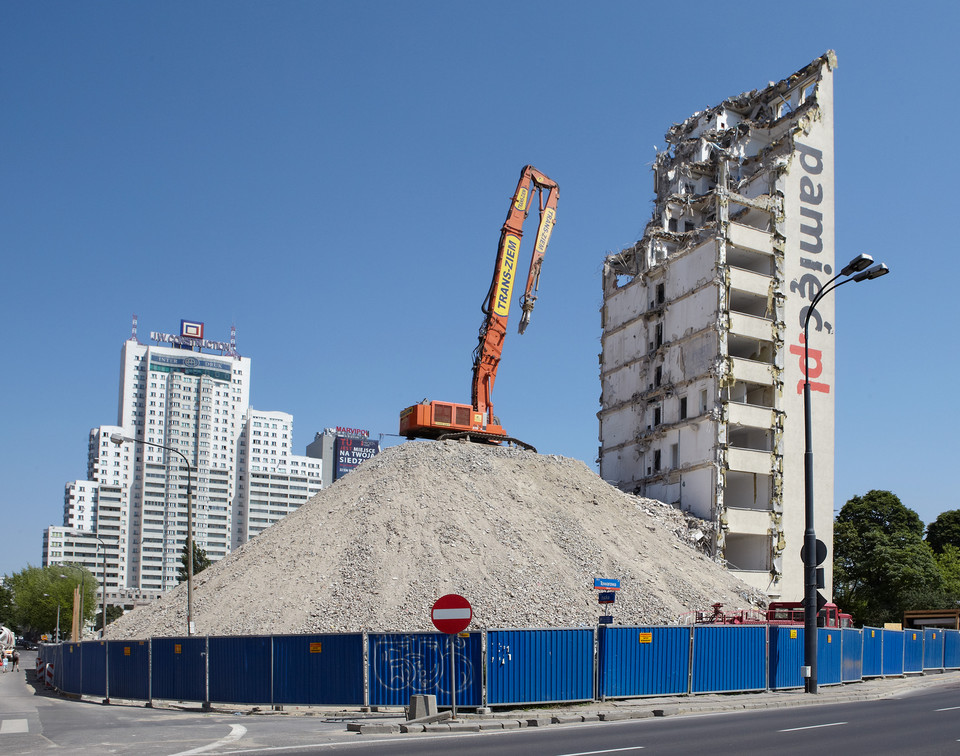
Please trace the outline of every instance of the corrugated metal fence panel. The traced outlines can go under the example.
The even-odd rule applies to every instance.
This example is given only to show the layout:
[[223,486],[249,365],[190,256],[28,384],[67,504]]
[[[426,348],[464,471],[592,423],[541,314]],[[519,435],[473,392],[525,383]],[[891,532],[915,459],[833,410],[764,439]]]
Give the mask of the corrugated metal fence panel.
[[900,630],[893,630],[883,629],[883,676],[898,675],[902,675],[904,671],[904,631]]
[[[369,669],[369,705],[406,706],[410,696],[416,694],[436,695],[438,705],[447,706],[451,705],[450,641],[447,635],[435,633],[399,634],[383,634],[369,633],[368,637]],[[467,707],[482,705],[482,633],[470,633],[454,637],[457,681],[456,692],[456,705]]]
[[196,636],[181,638],[153,638],[151,642],[152,646],[152,661],[151,670],[153,698],[183,701],[206,701],[206,638]]
[[844,683],[862,680],[864,633],[862,629],[844,628],[841,631],[842,665],[841,678]]
[[57,657],[54,663],[55,685],[59,690],[69,693],[82,694],[82,643],[61,643]]
[[107,641],[109,692],[110,697],[139,700],[149,700],[149,641]]
[[214,702],[253,704],[272,704],[272,640],[270,636],[245,636],[241,637],[209,637],[209,701]]
[[362,633],[348,634],[329,634],[274,636],[273,665],[273,704],[282,704],[364,706],[364,653]]
[[838,684],[842,683],[842,653],[841,630],[830,628],[818,628],[817,655],[817,686]]
[[[60,643],[52,647],[51,661],[54,665],[53,674],[53,686],[59,690],[63,690],[64,670],[64,644]],[[78,693],[80,687],[79,656],[74,660],[77,667],[75,675],[76,680],[75,685]]]
[[600,626],[599,693],[602,698],[629,697],[652,695],[684,694],[688,692],[689,674],[689,651],[692,627],[640,627]]
[[692,678],[691,689],[693,693],[735,691],[764,690],[766,686],[767,625],[748,626],[694,626]]
[[941,628],[924,628],[924,635],[923,669],[943,669],[944,665],[944,630]]
[[487,704],[492,705],[528,703],[545,703],[594,700],[593,670],[595,632],[591,627],[574,629],[487,630]]
[[947,669],[953,669],[960,668],[960,630],[944,630],[944,667]]
[[784,689],[804,687],[804,680],[801,674],[801,668],[804,664],[804,631],[802,627],[794,627],[770,625],[769,630],[769,688],[774,689]]
[[923,648],[924,632],[920,629],[904,629],[903,673],[917,672],[921,672],[923,667]]
[[82,668],[82,695],[106,697],[106,641],[86,641],[81,644],[82,648],[81,660]]
[[883,629],[864,627],[863,632],[863,650],[862,677],[880,677],[883,673]]

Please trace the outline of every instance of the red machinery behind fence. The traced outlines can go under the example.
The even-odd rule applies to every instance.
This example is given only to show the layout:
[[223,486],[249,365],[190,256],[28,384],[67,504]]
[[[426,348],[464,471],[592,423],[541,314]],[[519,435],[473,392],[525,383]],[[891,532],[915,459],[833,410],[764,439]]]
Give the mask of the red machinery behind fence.
[[[688,624],[759,624],[797,626],[804,626],[804,611],[802,602],[771,602],[766,611],[757,609],[724,611],[721,603],[713,604],[711,611],[697,611],[684,616]],[[817,625],[821,627],[834,628],[853,627],[851,615],[840,612],[838,605],[828,602],[818,614]]]

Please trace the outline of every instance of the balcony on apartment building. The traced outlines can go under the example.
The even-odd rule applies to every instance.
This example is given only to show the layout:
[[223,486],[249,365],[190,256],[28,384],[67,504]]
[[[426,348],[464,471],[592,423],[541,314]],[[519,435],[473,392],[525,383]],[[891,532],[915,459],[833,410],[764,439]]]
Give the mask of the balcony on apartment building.
[[771,548],[770,535],[766,529],[761,533],[732,532],[732,527],[725,537],[724,556],[727,566],[738,578],[760,590],[767,591],[771,588]]
[[727,464],[728,468],[735,471],[762,474],[770,474],[773,468],[773,429],[737,426],[728,424],[727,437]]

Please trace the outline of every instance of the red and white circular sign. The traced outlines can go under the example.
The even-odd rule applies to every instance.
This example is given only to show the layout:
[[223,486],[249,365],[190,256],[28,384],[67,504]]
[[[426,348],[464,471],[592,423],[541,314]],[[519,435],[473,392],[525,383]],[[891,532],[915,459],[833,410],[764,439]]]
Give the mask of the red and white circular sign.
[[455,634],[465,630],[472,620],[472,606],[466,598],[457,594],[447,594],[436,601],[432,608],[431,617],[433,623],[440,632],[448,634]]

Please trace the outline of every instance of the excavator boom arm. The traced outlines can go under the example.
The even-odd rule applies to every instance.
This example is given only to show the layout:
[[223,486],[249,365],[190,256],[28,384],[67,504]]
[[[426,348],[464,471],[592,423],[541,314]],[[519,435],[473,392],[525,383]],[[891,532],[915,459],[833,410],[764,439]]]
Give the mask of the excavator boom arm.
[[534,193],[537,197],[540,219],[525,288],[520,300],[522,312],[518,330],[522,334],[528,324],[535,303],[541,267],[555,222],[558,197],[558,185],[531,165],[523,168],[502,229],[491,287],[482,309],[485,317],[480,329],[479,342],[474,354],[472,401],[474,410],[486,416],[486,420],[492,423],[492,392],[505,338],[524,224],[532,206]]

